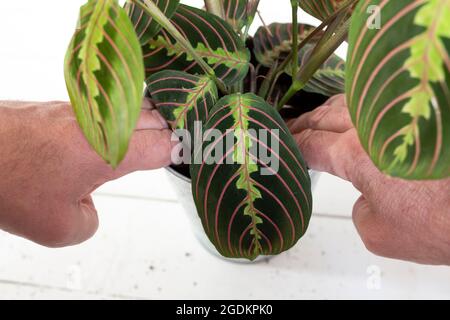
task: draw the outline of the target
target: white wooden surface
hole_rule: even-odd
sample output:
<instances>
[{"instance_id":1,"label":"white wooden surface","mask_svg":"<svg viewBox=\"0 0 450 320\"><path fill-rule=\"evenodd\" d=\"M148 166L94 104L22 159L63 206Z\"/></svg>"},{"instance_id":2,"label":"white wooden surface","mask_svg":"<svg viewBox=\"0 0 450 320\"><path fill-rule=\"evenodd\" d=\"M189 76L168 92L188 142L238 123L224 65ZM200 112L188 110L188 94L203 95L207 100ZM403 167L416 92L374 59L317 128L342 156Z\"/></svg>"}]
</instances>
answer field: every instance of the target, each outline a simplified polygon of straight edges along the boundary
<instances>
[{"instance_id":1,"label":"white wooden surface","mask_svg":"<svg viewBox=\"0 0 450 320\"><path fill-rule=\"evenodd\" d=\"M351 185L331 176L323 175L314 194L315 212L308 233L293 250L272 259L252 265L230 263L217 258L204 250L192 233L187 218L168 182L164 171L140 172L103 186L94 196L101 222L98 234L91 240L79 246L65 249L47 249L0 231L0 299L73 299L132 299L187 298L192 299L289 298L339 298L450 298L450 267L429 267L380 258L368 253L358 237L351 220L351 208L358 195ZM67 99L62 70L64 52L76 20L77 8L83 1L39 0L0 1L0 99L42 100ZM262 12L268 21L289 21L289 1L262 0ZM198 5L202 1L186 1ZM315 20L301 16L309 21Z\"/></svg>"},{"instance_id":2,"label":"white wooden surface","mask_svg":"<svg viewBox=\"0 0 450 320\"><path fill-rule=\"evenodd\" d=\"M76 247L56 250L43 248L5 233L0 233L0 298L56 298L60 299L71 298L155 299L166 298L194 299L219 298L226 299L241 298L245 299L336 298L450 298L450 269L443 267L428 267L376 257L367 252L357 235L349 216L353 200L359 195L348 184L330 176L322 176L315 194L315 214L307 234L294 249L278 257L252 265L244 265L227 262L213 256L200 245L191 231L189 222L168 183L165 172L159 171L137 173L107 185L96 192L95 201L99 211L101 224L98 234L85 244Z\"/></svg>"}]
</instances>

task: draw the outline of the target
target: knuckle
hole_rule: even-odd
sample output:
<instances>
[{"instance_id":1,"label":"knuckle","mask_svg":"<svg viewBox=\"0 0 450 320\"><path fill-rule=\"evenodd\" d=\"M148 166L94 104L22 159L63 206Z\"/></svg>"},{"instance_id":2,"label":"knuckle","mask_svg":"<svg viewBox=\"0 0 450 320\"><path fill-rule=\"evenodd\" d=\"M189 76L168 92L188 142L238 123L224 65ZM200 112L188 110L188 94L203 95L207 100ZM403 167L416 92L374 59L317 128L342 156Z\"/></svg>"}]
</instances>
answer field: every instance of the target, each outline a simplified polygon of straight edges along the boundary
<instances>
[{"instance_id":1,"label":"knuckle","mask_svg":"<svg viewBox=\"0 0 450 320\"><path fill-rule=\"evenodd\" d=\"M317 108L312 112L309 118L309 125L312 127L318 126L324 119L328 114L330 109L329 106L325 105Z\"/></svg>"},{"instance_id":2,"label":"knuckle","mask_svg":"<svg viewBox=\"0 0 450 320\"><path fill-rule=\"evenodd\" d=\"M346 104L346 98L345 94L339 94L330 98L326 103L327 104L328 104L331 106L342 106Z\"/></svg>"},{"instance_id":3,"label":"knuckle","mask_svg":"<svg viewBox=\"0 0 450 320\"><path fill-rule=\"evenodd\" d=\"M311 129L307 129L298 134L297 136L297 140L298 144L301 149L307 149L311 146L313 134L314 131Z\"/></svg>"},{"instance_id":4,"label":"knuckle","mask_svg":"<svg viewBox=\"0 0 450 320\"><path fill-rule=\"evenodd\" d=\"M335 96L335 101L334 99L335 104L345 105L346 103L346 95L344 93L340 93L342 94L339 94Z\"/></svg>"},{"instance_id":5,"label":"knuckle","mask_svg":"<svg viewBox=\"0 0 450 320\"><path fill-rule=\"evenodd\" d=\"M339 110L338 108L337 115L338 121L348 128L352 128L353 127L353 123L349 112L346 108L340 108Z\"/></svg>"}]
</instances>

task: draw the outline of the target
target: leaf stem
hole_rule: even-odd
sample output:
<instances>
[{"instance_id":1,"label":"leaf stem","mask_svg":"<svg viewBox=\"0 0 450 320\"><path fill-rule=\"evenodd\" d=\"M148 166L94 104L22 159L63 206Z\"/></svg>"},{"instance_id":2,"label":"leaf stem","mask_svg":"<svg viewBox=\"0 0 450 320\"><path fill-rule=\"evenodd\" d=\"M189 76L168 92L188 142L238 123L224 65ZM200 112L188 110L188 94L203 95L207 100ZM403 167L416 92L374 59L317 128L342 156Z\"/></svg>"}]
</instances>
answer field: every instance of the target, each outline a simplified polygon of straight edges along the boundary
<instances>
[{"instance_id":1,"label":"leaf stem","mask_svg":"<svg viewBox=\"0 0 450 320\"><path fill-rule=\"evenodd\" d=\"M357 0L348 0L339 10L335 12L326 19L316 28L311 32L298 44L297 51L299 51L305 46L327 26L331 24L335 20L338 15L347 10L350 6L354 4ZM293 57L293 51L283 62L278 68L276 73L283 71L292 59Z\"/></svg>"},{"instance_id":2,"label":"leaf stem","mask_svg":"<svg viewBox=\"0 0 450 320\"><path fill-rule=\"evenodd\" d=\"M335 34L320 48L317 48L313 51L314 55L311 55L305 64L296 75L291 86L288 91L278 104L277 109L281 110L286 103L299 91L302 90L314 74L320 67L334 52L344 41L347 37L350 20L349 18L336 30Z\"/></svg>"},{"instance_id":3,"label":"leaf stem","mask_svg":"<svg viewBox=\"0 0 450 320\"><path fill-rule=\"evenodd\" d=\"M336 31L335 35L329 39L329 41L319 48L317 48L313 55L309 59L309 60L296 76L295 81L306 84L314 74L320 67L335 51L345 40L347 37L350 20L346 20Z\"/></svg>"},{"instance_id":4,"label":"leaf stem","mask_svg":"<svg viewBox=\"0 0 450 320\"><path fill-rule=\"evenodd\" d=\"M269 70L258 92L258 95L264 99L268 99L268 92L275 77L278 64L277 60L275 62Z\"/></svg>"},{"instance_id":5,"label":"leaf stem","mask_svg":"<svg viewBox=\"0 0 450 320\"><path fill-rule=\"evenodd\" d=\"M130 0L132 1L160 24L166 31L170 33L173 38L186 50L198 64L207 75L214 81L221 92L225 94L229 94L225 86L222 81L218 79L213 69L207 64L205 60L199 56L188 40L183 37L183 36L170 21L158 7L155 3L149 0L143 0L144 3L138 0Z\"/></svg>"},{"instance_id":6,"label":"leaf stem","mask_svg":"<svg viewBox=\"0 0 450 320\"><path fill-rule=\"evenodd\" d=\"M314 49L309 59L300 70L299 72L293 75L293 81L287 92L280 101L277 107L280 111L296 93L304 88L309 80L320 67L333 53L339 46L347 38L350 21L350 17L347 17L349 8L356 3L357 0L347 0L341 7L340 9L330 16L318 27L305 38L300 44L297 49L298 50L302 49L313 37L323 30L324 27L329 25L329 27ZM293 53L292 56L287 58L280 67L285 68L294 55ZM295 1L291 0L291 4ZM346 21L342 23L343 19Z\"/></svg>"},{"instance_id":7,"label":"leaf stem","mask_svg":"<svg viewBox=\"0 0 450 320\"><path fill-rule=\"evenodd\" d=\"M242 34L242 38L244 42L247 40L249 31L251 26L253 23L259 6L260 0L251 0L247 2L246 13L246 19L247 19L245 28L243 33Z\"/></svg>"},{"instance_id":8,"label":"leaf stem","mask_svg":"<svg viewBox=\"0 0 450 320\"><path fill-rule=\"evenodd\" d=\"M303 89L306 84L301 83L295 80L294 80L292 84L289 88L285 95L283 97L278 104L277 109L279 111L283 108L294 95L299 91Z\"/></svg>"},{"instance_id":9,"label":"leaf stem","mask_svg":"<svg viewBox=\"0 0 450 320\"><path fill-rule=\"evenodd\" d=\"M295 75L298 72L298 52L305 46L315 37L321 32L322 32L324 28L332 23L340 13L348 9L349 6L355 2L355 0L348 0L341 8L326 19L316 28L311 32L298 44L296 50L292 50L290 54L283 61L277 68L274 72L270 72L269 77L265 79L259 93L259 96L266 98L267 93L264 93L263 88L267 88L272 87L275 85L276 78L278 78L280 74L284 72L286 68L293 59L294 57L294 51L297 56L294 61L297 61L297 71L291 74ZM268 82L268 84L264 84L264 82ZM298 11L297 13L297 20L298 18ZM297 30L298 32L298 25Z\"/></svg>"},{"instance_id":10,"label":"leaf stem","mask_svg":"<svg viewBox=\"0 0 450 320\"><path fill-rule=\"evenodd\" d=\"M292 59L292 73L293 75L297 74L298 70L298 0L291 0L292 12L292 26L293 30Z\"/></svg>"},{"instance_id":11,"label":"leaf stem","mask_svg":"<svg viewBox=\"0 0 450 320\"><path fill-rule=\"evenodd\" d=\"M256 93L257 81L257 74L256 69L252 63L249 64L250 68L250 92L252 93Z\"/></svg>"}]
</instances>

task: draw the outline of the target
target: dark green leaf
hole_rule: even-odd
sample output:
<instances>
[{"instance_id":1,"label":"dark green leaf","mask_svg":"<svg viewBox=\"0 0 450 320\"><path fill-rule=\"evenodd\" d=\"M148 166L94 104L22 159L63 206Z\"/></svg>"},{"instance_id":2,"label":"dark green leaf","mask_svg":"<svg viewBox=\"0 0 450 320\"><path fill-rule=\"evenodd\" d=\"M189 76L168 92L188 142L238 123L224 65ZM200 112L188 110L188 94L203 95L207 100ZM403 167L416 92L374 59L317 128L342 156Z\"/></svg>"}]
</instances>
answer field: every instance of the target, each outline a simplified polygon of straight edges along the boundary
<instances>
[{"instance_id":1,"label":"dark green leaf","mask_svg":"<svg viewBox=\"0 0 450 320\"><path fill-rule=\"evenodd\" d=\"M217 129L221 136L208 134L203 145L204 158L202 164L191 164L192 188L195 202L206 233L219 252L226 257L254 259L260 255L275 255L292 247L305 232L308 226L312 207L310 180L306 166L296 144L287 127L278 113L261 98L253 94L237 94L223 97L211 111L211 115L205 127L205 132L210 129ZM274 161L270 163L264 159L263 154L268 154ZM279 160L279 168L273 165Z\"/></svg>"},{"instance_id":2,"label":"dark green leaf","mask_svg":"<svg viewBox=\"0 0 450 320\"><path fill-rule=\"evenodd\" d=\"M174 25L190 42L200 57L204 58L207 63L213 68L218 78L224 81L225 84L230 85L243 79L248 73L250 55L244 44L238 37L232 28L227 23L216 16L207 12L191 7L184 5L180 5L177 11L171 20ZM194 74L203 74L202 70L194 60L192 56L188 55L164 29L144 47L144 54L147 77L159 71L167 69L178 70Z\"/></svg>"},{"instance_id":3,"label":"dark green leaf","mask_svg":"<svg viewBox=\"0 0 450 320\"><path fill-rule=\"evenodd\" d=\"M273 23L267 27L260 27L255 35L254 41L255 45L254 52L258 62L267 67L280 63L287 58L292 49L292 24ZM308 83L304 89L306 91L322 94L326 96L330 96L344 92L345 62L336 55L334 53L315 74L313 78ZM310 42L299 51L299 65L300 67L307 63L307 58L312 53L314 46L323 34L323 31L311 39ZM299 24L299 41L305 39L315 28L312 26L304 24ZM292 67L289 63L284 71L292 77Z\"/></svg>"},{"instance_id":4,"label":"dark green leaf","mask_svg":"<svg viewBox=\"0 0 450 320\"><path fill-rule=\"evenodd\" d=\"M299 0L299 5L304 11L321 20L325 20L341 8L341 7L347 0Z\"/></svg>"},{"instance_id":5,"label":"dark green leaf","mask_svg":"<svg viewBox=\"0 0 450 320\"><path fill-rule=\"evenodd\" d=\"M349 35L350 45L349 49L346 91L352 118L364 147L368 152L376 165L383 171L390 175L409 179L437 179L450 176L450 23L450 0L430 0L424 1L402 0L390 1L372 0L361 2L355 11ZM368 18L369 6L378 6L380 15ZM379 29L373 27L373 22L380 18Z\"/></svg>"},{"instance_id":6,"label":"dark green leaf","mask_svg":"<svg viewBox=\"0 0 450 320\"><path fill-rule=\"evenodd\" d=\"M147 44L149 40L153 38L161 29L161 27L152 17L148 15L132 1L126 1L125 8L133 24L137 34L140 40L141 45ZM175 12L179 4L179 0L150 0L155 3L164 14L170 19ZM145 2L142 0L138 0L143 3Z\"/></svg>"},{"instance_id":7,"label":"dark green leaf","mask_svg":"<svg viewBox=\"0 0 450 320\"><path fill-rule=\"evenodd\" d=\"M310 92L318 93L327 96L331 96L345 92L345 62L335 54L333 54L326 61L307 83L303 90ZM313 44L308 44L299 51L299 66L301 67L307 62L307 58L311 55L314 48ZM289 66L285 69L288 74L292 75L292 68Z\"/></svg>"},{"instance_id":8,"label":"dark green leaf","mask_svg":"<svg viewBox=\"0 0 450 320\"><path fill-rule=\"evenodd\" d=\"M201 76L191 75L184 72L167 70L159 72L151 76L148 80L148 89L159 110L163 116L171 125L173 129L188 129L193 139L195 137L194 126L194 121L200 121L202 126L206 121L210 110L216 103L218 99L218 94L216 86L212 80L207 76Z\"/></svg>"},{"instance_id":9,"label":"dark green leaf","mask_svg":"<svg viewBox=\"0 0 450 320\"><path fill-rule=\"evenodd\" d=\"M68 49L65 61L65 76L67 87L78 122L89 143L104 160L116 167L125 156L130 138L135 127L140 111L144 78L144 70L142 54L139 42L133 27L124 9L120 7L116 0L90 0L81 8L79 25Z\"/></svg>"},{"instance_id":10,"label":"dark green leaf","mask_svg":"<svg viewBox=\"0 0 450 320\"><path fill-rule=\"evenodd\" d=\"M282 61L287 57L292 50L292 23L273 23L266 27L263 26L258 29L254 37L254 51L256 58L260 64L267 67L271 67L275 63ZM315 28L312 26L305 24L299 24L298 28L299 40L300 41L304 40ZM311 39L316 41L320 38L321 34Z\"/></svg>"},{"instance_id":11,"label":"dark green leaf","mask_svg":"<svg viewBox=\"0 0 450 320\"><path fill-rule=\"evenodd\" d=\"M241 32L244 27L249 27L253 21L259 4L259 0L224 0L223 3L224 11L227 22L233 27L236 32Z\"/></svg>"}]
</instances>

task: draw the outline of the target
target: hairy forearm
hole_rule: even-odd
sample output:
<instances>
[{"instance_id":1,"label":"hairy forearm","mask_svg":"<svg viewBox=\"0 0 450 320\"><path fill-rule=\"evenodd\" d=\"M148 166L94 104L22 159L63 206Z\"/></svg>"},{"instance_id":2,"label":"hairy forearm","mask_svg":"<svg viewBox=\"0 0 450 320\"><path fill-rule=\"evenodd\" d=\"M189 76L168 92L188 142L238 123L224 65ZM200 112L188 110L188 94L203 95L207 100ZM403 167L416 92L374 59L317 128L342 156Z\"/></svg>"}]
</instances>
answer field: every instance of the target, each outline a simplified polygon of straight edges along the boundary
<instances>
[{"instance_id":1,"label":"hairy forearm","mask_svg":"<svg viewBox=\"0 0 450 320\"><path fill-rule=\"evenodd\" d=\"M6 218L10 219L14 211L18 210L23 203L11 200L21 197L25 199L27 190L24 186L27 178L30 174L30 168L26 169L26 160L20 155L28 154L27 150L29 135L27 130L27 126L29 122L26 116L27 110L32 104L15 101L0 101L0 145L1 149L0 166L0 225L4 222ZM22 189L23 195L16 194Z\"/></svg>"},{"instance_id":2,"label":"hairy forearm","mask_svg":"<svg viewBox=\"0 0 450 320\"><path fill-rule=\"evenodd\" d=\"M0 101L0 144L1 148L0 167L0 220L2 213L9 214L13 211L20 210L26 210L36 205L35 203L27 202L28 196L36 194L36 191L40 186L29 183L33 178L46 164L42 162L48 162L49 157L58 157L52 151L52 135L45 134L50 124L48 120L50 114L55 112L56 103L18 102L20 101ZM58 123L53 125L57 127ZM44 157L47 153L48 157Z\"/></svg>"},{"instance_id":3,"label":"hairy forearm","mask_svg":"<svg viewBox=\"0 0 450 320\"><path fill-rule=\"evenodd\" d=\"M17 152L23 142L24 141L18 141L16 133L18 122L16 116L19 111L17 108L20 108L21 104L17 102L4 101L0 101L0 146L1 150L0 163L0 228L10 232L8 225L9 226L14 218L14 213L18 210L17 206L21 203L15 203L10 199L17 199L17 195L11 194L11 191L18 190L7 188L12 184L17 185L18 181L12 181L16 178L14 176L17 171L15 167L18 165Z\"/></svg>"}]
</instances>

